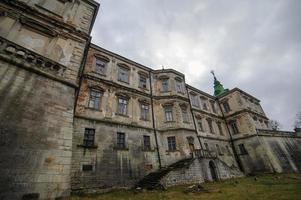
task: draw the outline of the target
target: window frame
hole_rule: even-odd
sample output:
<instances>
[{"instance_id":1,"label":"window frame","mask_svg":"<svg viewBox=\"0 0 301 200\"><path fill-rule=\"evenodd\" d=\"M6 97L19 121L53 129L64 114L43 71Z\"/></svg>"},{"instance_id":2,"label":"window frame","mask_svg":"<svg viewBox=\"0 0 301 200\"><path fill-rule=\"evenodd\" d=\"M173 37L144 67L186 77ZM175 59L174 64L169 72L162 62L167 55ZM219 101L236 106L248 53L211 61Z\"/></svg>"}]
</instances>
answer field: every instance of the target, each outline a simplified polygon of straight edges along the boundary
<instances>
[{"instance_id":1,"label":"window frame","mask_svg":"<svg viewBox=\"0 0 301 200\"><path fill-rule=\"evenodd\" d=\"M189 123L189 117L188 108L186 107L181 107L182 119L183 122L185 123Z\"/></svg>"},{"instance_id":2,"label":"window frame","mask_svg":"<svg viewBox=\"0 0 301 200\"><path fill-rule=\"evenodd\" d=\"M171 106L165 106L164 108L165 122L172 122L173 120L173 106L169 105Z\"/></svg>"},{"instance_id":3,"label":"window frame","mask_svg":"<svg viewBox=\"0 0 301 200\"><path fill-rule=\"evenodd\" d=\"M128 108L129 102L129 98L121 96L118 96L117 101L117 114L120 115L127 116L128 114ZM127 103L124 103L125 102Z\"/></svg>"},{"instance_id":4,"label":"window frame","mask_svg":"<svg viewBox=\"0 0 301 200\"><path fill-rule=\"evenodd\" d=\"M138 87L142 89L148 89L147 86L148 82L147 79L148 79L145 75L139 74L139 83ZM143 81L140 80L144 79L145 80L144 84Z\"/></svg>"},{"instance_id":5,"label":"window frame","mask_svg":"<svg viewBox=\"0 0 301 200\"><path fill-rule=\"evenodd\" d=\"M192 106L199 108L200 108L200 102L198 96L199 95L190 94L191 98L191 102Z\"/></svg>"},{"instance_id":6,"label":"window frame","mask_svg":"<svg viewBox=\"0 0 301 200\"><path fill-rule=\"evenodd\" d=\"M225 113L229 113L231 110L228 100L227 101L223 101L222 103Z\"/></svg>"},{"instance_id":7,"label":"window frame","mask_svg":"<svg viewBox=\"0 0 301 200\"><path fill-rule=\"evenodd\" d=\"M126 134L123 132L117 132L117 136L116 140L117 138L116 143L116 147L119 149L126 149Z\"/></svg>"},{"instance_id":8,"label":"window frame","mask_svg":"<svg viewBox=\"0 0 301 200\"><path fill-rule=\"evenodd\" d=\"M244 144L242 143L237 145L239 146L238 147L241 155L248 155L248 151L246 149Z\"/></svg>"},{"instance_id":9,"label":"window frame","mask_svg":"<svg viewBox=\"0 0 301 200\"><path fill-rule=\"evenodd\" d=\"M140 119L145 121L149 121L149 117L150 113L149 111L150 109L150 105L145 103L140 103Z\"/></svg>"},{"instance_id":10,"label":"window frame","mask_svg":"<svg viewBox=\"0 0 301 200\"><path fill-rule=\"evenodd\" d=\"M239 134L240 132L238 128L236 120L233 120L229 122L229 124L231 128L232 133L235 134Z\"/></svg>"},{"instance_id":11,"label":"window frame","mask_svg":"<svg viewBox=\"0 0 301 200\"><path fill-rule=\"evenodd\" d=\"M92 88L90 88L89 95L88 108L96 110L100 110L101 106L101 100L103 95L103 91L98 89ZM96 105L95 102L97 102L98 99L98 107L94 106ZM94 91L95 94L96 93L98 93L98 95L92 95ZM91 102L93 102L93 106L91 106Z\"/></svg>"},{"instance_id":12,"label":"window frame","mask_svg":"<svg viewBox=\"0 0 301 200\"><path fill-rule=\"evenodd\" d=\"M219 134L222 136L224 136L223 128L222 127L222 123L221 122L217 122L218 130L219 130Z\"/></svg>"},{"instance_id":13,"label":"window frame","mask_svg":"<svg viewBox=\"0 0 301 200\"><path fill-rule=\"evenodd\" d=\"M161 92L169 92L169 78L164 78L162 79L161 80L161 90L162 88Z\"/></svg>"},{"instance_id":14,"label":"window frame","mask_svg":"<svg viewBox=\"0 0 301 200\"><path fill-rule=\"evenodd\" d=\"M143 150L146 151L151 151L151 139L149 135L143 135Z\"/></svg>"},{"instance_id":15,"label":"window frame","mask_svg":"<svg viewBox=\"0 0 301 200\"><path fill-rule=\"evenodd\" d=\"M97 57L95 57L95 67L94 65L95 69L95 73L99 74L104 75L106 74L106 70L108 61L105 60L101 58ZM101 68L104 70L97 70L97 68L99 65L98 66L98 61L99 61L103 64Z\"/></svg>"},{"instance_id":16,"label":"window frame","mask_svg":"<svg viewBox=\"0 0 301 200\"><path fill-rule=\"evenodd\" d=\"M213 120L209 118L205 119L207 120L207 123L209 128L209 132L213 134L215 134L213 124Z\"/></svg>"},{"instance_id":17,"label":"window frame","mask_svg":"<svg viewBox=\"0 0 301 200\"><path fill-rule=\"evenodd\" d=\"M185 93L184 90L183 85L183 81L179 80L176 79L175 81L175 85L176 91L177 93L184 94Z\"/></svg>"},{"instance_id":18,"label":"window frame","mask_svg":"<svg viewBox=\"0 0 301 200\"><path fill-rule=\"evenodd\" d=\"M174 136L169 136L167 137L168 151L176 151L177 150L176 137Z\"/></svg>"},{"instance_id":19,"label":"window frame","mask_svg":"<svg viewBox=\"0 0 301 200\"><path fill-rule=\"evenodd\" d=\"M123 66L118 66L117 80L120 82L126 83L129 84L130 82L130 73L131 69L127 67ZM124 78L125 77L122 77L126 75L127 76L125 81Z\"/></svg>"},{"instance_id":20,"label":"window frame","mask_svg":"<svg viewBox=\"0 0 301 200\"><path fill-rule=\"evenodd\" d=\"M93 128L85 128L83 142L83 146L87 148L95 147L95 129Z\"/></svg>"}]
</instances>

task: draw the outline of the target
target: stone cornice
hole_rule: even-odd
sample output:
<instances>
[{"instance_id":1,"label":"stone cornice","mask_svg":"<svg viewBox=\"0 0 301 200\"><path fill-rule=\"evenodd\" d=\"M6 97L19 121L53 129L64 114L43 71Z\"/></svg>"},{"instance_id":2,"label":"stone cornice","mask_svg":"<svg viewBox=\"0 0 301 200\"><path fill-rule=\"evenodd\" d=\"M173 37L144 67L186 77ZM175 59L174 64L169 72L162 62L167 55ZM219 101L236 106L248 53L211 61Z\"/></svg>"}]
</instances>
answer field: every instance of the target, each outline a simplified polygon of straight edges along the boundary
<instances>
[{"instance_id":1,"label":"stone cornice","mask_svg":"<svg viewBox=\"0 0 301 200\"><path fill-rule=\"evenodd\" d=\"M221 141L230 142L230 139L218 138L206 136L198 135L199 138L207 139L212 140L217 140Z\"/></svg>"},{"instance_id":2,"label":"stone cornice","mask_svg":"<svg viewBox=\"0 0 301 200\"><path fill-rule=\"evenodd\" d=\"M17 66L22 68L44 76L75 88L79 87L78 85L66 79L65 75L66 67L41 55L38 54L23 47L5 39L0 36L0 54L1 60L11 63Z\"/></svg>"},{"instance_id":3,"label":"stone cornice","mask_svg":"<svg viewBox=\"0 0 301 200\"><path fill-rule=\"evenodd\" d=\"M58 33L66 37L71 37L75 38L77 37L71 35L75 35L78 37L83 38L87 41L89 39L89 35L95 19L99 4L95 2L96 7L90 27L90 29L89 33L86 33L82 31L78 30L78 28L74 26L67 23L63 22L62 18L58 17L51 17L48 15L41 13L37 8L30 6L26 3L15 0L4 0L3 2L7 5L0 5L0 9L6 11L7 15L13 18L18 19L21 17L26 18L26 14L32 17L35 17L47 23L52 25L54 30L56 28L69 31L68 32L68 34L66 31Z\"/></svg>"},{"instance_id":4,"label":"stone cornice","mask_svg":"<svg viewBox=\"0 0 301 200\"><path fill-rule=\"evenodd\" d=\"M206 115L208 115L214 118L217 118L222 120L225 119L221 116L216 115L211 113L205 112L205 111L194 108L191 109L195 112L196 112Z\"/></svg>"},{"instance_id":5,"label":"stone cornice","mask_svg":"<svg viewBox=\"0 0 301 200\"><path fill-rule=\"evenodd\" d=\"M114 86L113 87L122 89L132 92L136 94L142 95L146 97L151 97L151 95L140 91L139 90L128 87L125 86L114 82L103 79L92 75L86 74L84 74L83 77L84 78L91 80L93 80L97 82L104 83L110 86Z\"/></svg>"},{"instance_id":6,"label":"stone cornice","mask_svg":"<svg viewBox=\"0 0 301 200\"><path fill-rule=\"evenodd\" d=\"M263 118L267 120L269 120L267 117L261 114L255 112L248 109L243 109L238 111L237 111L229 115L225 116L226 119L233 117L245 112L256 115Z\"/></svg>"}]
</instances>

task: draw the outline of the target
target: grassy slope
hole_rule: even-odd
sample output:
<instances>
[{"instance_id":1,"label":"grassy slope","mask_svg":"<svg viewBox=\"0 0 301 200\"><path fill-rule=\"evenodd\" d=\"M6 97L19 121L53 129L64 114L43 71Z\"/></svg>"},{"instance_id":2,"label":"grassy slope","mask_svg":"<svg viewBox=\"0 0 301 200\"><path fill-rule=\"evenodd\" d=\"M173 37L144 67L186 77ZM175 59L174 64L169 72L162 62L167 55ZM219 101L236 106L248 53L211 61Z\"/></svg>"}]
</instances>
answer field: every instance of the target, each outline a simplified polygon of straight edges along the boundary
<instances>
[{"instance_id":1,"label":"grassy slope","mask_svg":"<svg viewBox=\"0 0 301 200\"><path fill-rule=\"evenodd\" d=\"M178 186L169 188L167 191L149 191L136 193L132 191L116 191L104 194L96 194L84 196L72 196L72 200L138 200L153 200L157 199L170 200L221 200L301 200L301 174L279 174L275 175L257 176L255 181L255 177L251 177L227 180L225 181L201 184L204 188L209 190L209 192L195 193L185 193L184 190L189 186Z\"/></svg>"}]
</instances>

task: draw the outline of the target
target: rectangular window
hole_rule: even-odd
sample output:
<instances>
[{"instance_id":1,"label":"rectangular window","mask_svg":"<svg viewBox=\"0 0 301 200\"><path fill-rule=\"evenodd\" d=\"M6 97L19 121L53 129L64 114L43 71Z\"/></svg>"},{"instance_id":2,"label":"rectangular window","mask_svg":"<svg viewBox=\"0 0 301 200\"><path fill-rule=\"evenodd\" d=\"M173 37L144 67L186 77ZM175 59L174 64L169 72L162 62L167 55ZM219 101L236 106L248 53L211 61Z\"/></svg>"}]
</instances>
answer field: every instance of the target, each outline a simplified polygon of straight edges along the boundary
<instances>
[{"instance_id":1,"label":"rectangular window","mask_svg":"<svg viewBox=\"0 0 301 200\"><path fill-rule=\"evenodd\" d=\"M147 88L147 78L145 76L139 75L139 87L145 89Z\"/></svg>"},{"instance_id":2,"label":"rectangular window","mask_svg":"<svg viewBox=\"0 0 301 200\"><path fill-rule=\"evenodd\" d=\"M82 171L93 171L93 165L89 164L83 164L82 167Z\"/></svg>"},{"instance_id":3,"label":"rectangular window","mask_svg":"<svg viewBox=\"0 0 301 200\"><path fill-rule=\"evenodd\" d=\"M198 126L200 131L204 131L203 124L201 120L198 121Z\"/></svg>"},{"instance_id":4,"label":"rectangular window","mask_svg":"<svg viewBox=\"0 0 301 200\"><path fill-rule=\"evenodd\" d=\"M222 104L226 113L230 112L231 111L228 101L224 101Z\"/></svg>"},{"instance_id":5,"label":"rectangular window","mask_svg":"<svg viewBox=\"0 0 301 200\"><path fill-rule=\"evenodd\" d=\"M182 116L183 122L189 122L189 118L187 110L187 108L182 108Z\"/></svg>"},{"instance_id":6,"label":"rectangular window","mask_svg":"<svg viewBox=\"0 0 301 200\"><path fill-rule=\"evenodd\" d=\"M141 112L141 116L140 117L141 119L146 121L147 120L149 119L149 105L147 104L142 104L141 102L140 106Z\"/></svg>"},{"instance_id":7,"label":"rectangular window","mask_svg":"<svg viewBox=\"0 0 301 200\"><path fill-rule=\"evenodd\" d=\"M168 145L168 150L171 151L175 151L176 149L176 140L175 136L170 136L172 137L167 137Z\"/></svg>"},{"instance_id":8,"label":"rectangular window","mask_svg":"<svg viewBox=\"0 0 301 200\"><path fill-rule=\"evenodd\" d=\"M214 101L210 101L210 102L212 109L212 110L215 114L216 112L215 102Z\"/></svg>"},{"instance_id":9,"label":"rectangular window","mask_svg":"<svg viewBox=\"0 0 301 200\"><path fill-rule=\"evenodd\" d=\"M161 80L162 86L162 92L168 92L169 88L169 83L168 85L169 79L163 79Z\"/></svg>"},{"instance_id":10,"label":"rectangular window","mask_svg":"<svg viewBox=\"0 0 301 200\"><path fill-rule=\"evenodd\" d=\"M125 83L129 83L129 76L130 70L122 67L119 67L118 72L118 81L125 82Z\"/></svg>"},{"instance_id":11,"label":"rectangular window","mask_svg":"<svg viewBox=\"0 0 301 200\"><path fill-rule=\"evenodd\" d=\"M201 101L202 109L207 111L208 109L207 104L207 100L205 98L201 98Z\"/></svg>"},{"instance_id":12,"label":"rectangular window","mask_svg":"<svg viewBox=\"0 0 301 200\"><path fill-rule=\"evenodd\" d=\"M151 150L150 136L143 135L145 136L143 136L144 146L144 150Z\"/></svg>"},{"instance_id":13,"label":"rectangular window","mask_svg":"<svg viewBox=\"0 0 301 200\"><path fill-rule=\"evenodd\" d=\"M217 122L217 124L219 131L220 135L224 135L222 127L221 122Z\"/></svg>"},{"instance_id":14,"label":"rectangular window","mask_svg":"<svg viewBox=\"0 0 301 200\"><path fill-rule=\"evenodd\" d=\"M122 149L126 148L125 137L125 133L117 132L117 147L121 149Z\"/></svg>"},{"instance_id":15,"label":"rectangular window","mask_svg":"<svg viewBox=\"0 0 301 200\"><path fill-rule=\"evenodd\" d=\"M173 117L172 106L169 106L164 108L165 112L165 120L168 121L173 121Z\"/></svg>"},{"instance_id":16,"label":"rectangular window","mask_svg":"<svg viewBox=\"0 0 301 200\"><path fill-rule=\"evenodd\" d=\"M176 89L177 93L184 93L184 90L182 81L175 80L177 81L175 81Z\"/></svg>"},{"instance_id":17,"label":"rectangular window","mask_svg":"<svg viewBox=\"0 0 301 200\"><path fill-rule=\"evenodd\" d=\"M89 104L88 107L91 108L96 109L100 109L100 101L102 93L102 92L99 91L94 89L91 89L90 92Z\"/></svg>"},{"instance_id":18,"label":"rectangular window","mask_svg":"<svg viewBox=\"0 0 301 200\"><path fill-rule=\"evenodd\" d=\"M210 132L210 133L214 133L214 131L212 121L212 120L208 118L205 120L207 120Z\"/></svg>"},{"instance_id":19,"label":"rectangular window","mask_svg":"<svg viewBox=\"0 0 301 200\"><path fill-rule=\"evenodd\" d=\"M238 146L241 154L244 155L248 154L248 153L244 145L245 144L239 144Z\"/></svg>"},{"instance_id":20,"label":"rectangular window","mask_svg":"<svg viewBox=\"0 0 301 200\"><path fill-rule=\"evenodd\" d=\"M95 69L96 73L102 74L106 74L105 73L106 62L97 58L96 59L96 64Z\"/></svg>"},{"instance_id":21,"label":"rectangular window","mask_svg":"<svg viewBox=\"0 0 301 200\"><path fill-rule=\"evenodd\" d=\"M232 133L234 134L238 134L239 132L239 130L237 126L236 121L231 121L230 124L231 130L232 128Z\"/></svg>"},{"instance_id":22,"label":"rectangular window","mask_svg":"<svg viewBox=\"0 0 301 200\"><path fill-rule=\"evenodd\" d=\"M128 101L127 99L119 97L118 100L118 112L117 110L118 114L124 115L127 115Z\"/></svg>"},{"instance_id":23,"label":"rectangular window","mask_svg":"<svg viewBox=\"0 0 301 200\"><path fill-rule=\"evenodd\" d=\"M199 104L199 100L197 95L191 95L191 100L192 106L197 107L201 106Z\"/></svg>"},{"instance_id":24,"label":"rectangular window","mask_svg":"<svg viewBox=\"0 0 301 200\"><path fill-rule=\"evenodd\" d=\"M85 129L84 136L83 145L86 147L92 147L94 146L95 130L96 129L86 128Z\"/></svg>"}]
</instances>

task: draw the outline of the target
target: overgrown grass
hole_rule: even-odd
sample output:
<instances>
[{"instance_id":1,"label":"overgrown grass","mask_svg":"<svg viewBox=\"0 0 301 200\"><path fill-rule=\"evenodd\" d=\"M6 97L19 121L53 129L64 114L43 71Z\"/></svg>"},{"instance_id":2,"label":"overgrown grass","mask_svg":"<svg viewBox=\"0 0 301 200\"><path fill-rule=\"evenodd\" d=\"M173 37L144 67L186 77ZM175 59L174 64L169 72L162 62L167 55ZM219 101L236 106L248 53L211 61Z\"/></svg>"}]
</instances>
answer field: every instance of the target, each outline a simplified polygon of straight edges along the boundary
<instances>
[{"instance_id":1,"label":"overgrown grass","mask_svg":"<svg viewBox=\"0 0 301 200\"><path fill-rule=\"evenodd\" d=\"M158 199L167 200L301 200L301 174L277 174L275 175L266 175L240 178L217 182L207 183L202 184L203 187L210 192L190 193L185 192L185 191L189 185L176 186L169 188L165 191L146 191L142 192L128 191L118 191L102 194L97 194L81 196L72 196L70 200L154 200Z\"/></svg>"}]
</instances>

